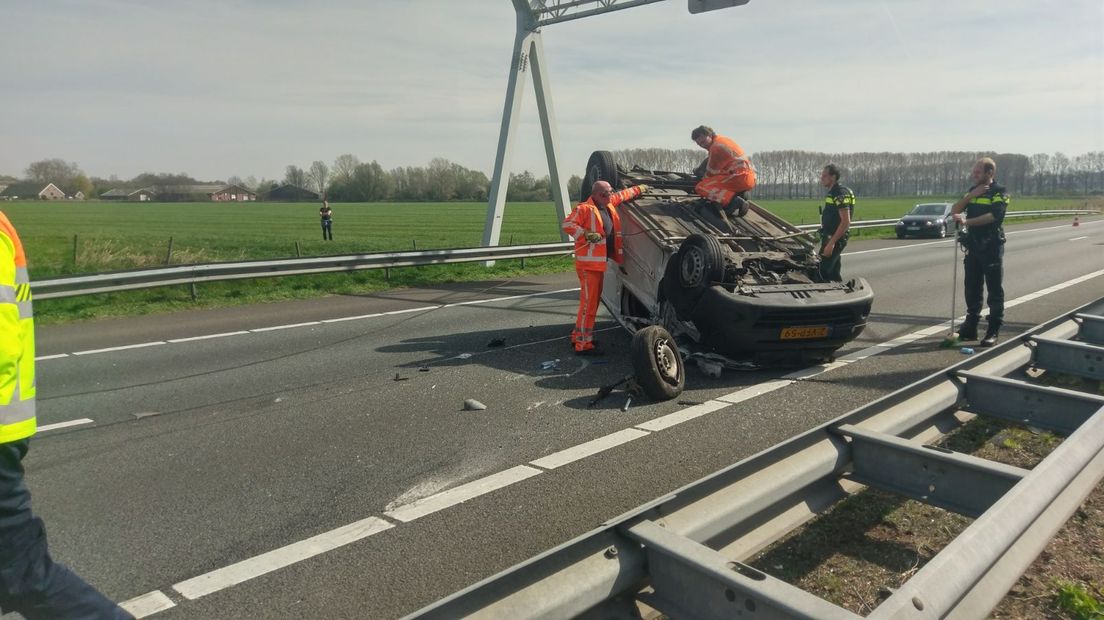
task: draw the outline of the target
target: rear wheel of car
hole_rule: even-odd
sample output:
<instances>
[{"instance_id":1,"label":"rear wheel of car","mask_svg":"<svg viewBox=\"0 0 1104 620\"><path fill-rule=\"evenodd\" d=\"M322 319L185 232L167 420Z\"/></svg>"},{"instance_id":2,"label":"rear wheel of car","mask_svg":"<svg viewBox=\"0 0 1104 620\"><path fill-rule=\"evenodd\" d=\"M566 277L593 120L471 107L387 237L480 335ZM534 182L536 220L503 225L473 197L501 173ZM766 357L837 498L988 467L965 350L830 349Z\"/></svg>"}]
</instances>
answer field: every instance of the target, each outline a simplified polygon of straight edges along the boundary
<instances>
[{"instance_id":1,"label":"rear wheel of car","mask_svg":"<svg viewBox=\"0 0 1104 620\"><path fill-rule=\"evenodd\" d=\"M620 181L615 160L611 152L605 151L594 151L588 160L580 191L581 193L580 200L584 201L590 197L591 188L594 182L601 180L608 181L615 191L619 188Z\"/></svg>"},{"instance_id":2,"label":"rear wheel of car","mask_svg":"<svg viewBox=\"0 0 1104 620\"><path fill-rule=\"evenodd\" d=\"M723 280L723 250L721 244L715 237L697 234L693 234L682 243L674 258L678 267L678 275L679 283L685 288L703 290L715 282Z\"/></svg>"},{"instance_id":3,"label":"rear wheel of car","mask_svg":"<svg viewBox=\"0 0 1104 620\"><path fill-rule=\"evenodd\" d=\"M678 396L685 386L685 366L674 340L666 329L657 325L651 325L640 330L634 335L631 345L631 357L634 369L634 378L646 395L656 401L669 400Z\"/></svg>"}]
</instances>

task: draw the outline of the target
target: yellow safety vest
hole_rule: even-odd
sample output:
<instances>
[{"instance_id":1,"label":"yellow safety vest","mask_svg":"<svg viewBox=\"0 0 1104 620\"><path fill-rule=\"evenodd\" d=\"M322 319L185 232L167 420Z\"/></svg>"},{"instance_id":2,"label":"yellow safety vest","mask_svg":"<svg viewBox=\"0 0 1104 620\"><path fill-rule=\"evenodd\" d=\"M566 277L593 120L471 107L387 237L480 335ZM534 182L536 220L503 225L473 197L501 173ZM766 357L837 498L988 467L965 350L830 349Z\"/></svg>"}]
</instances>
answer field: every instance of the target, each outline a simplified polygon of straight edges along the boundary
<instances>
[{"instance_id":1,"label":"yellow safety vest","mask_svg":"<svg viewBox=\"0 0 1104 620\"><path fill-rule=\"evenodd\" d=\"M35 355L31 289L23 246L13 226L4 213L0 211L0 443L8 443L32 436L36 429L35 406Z\"/></svg>"}]
</instances>

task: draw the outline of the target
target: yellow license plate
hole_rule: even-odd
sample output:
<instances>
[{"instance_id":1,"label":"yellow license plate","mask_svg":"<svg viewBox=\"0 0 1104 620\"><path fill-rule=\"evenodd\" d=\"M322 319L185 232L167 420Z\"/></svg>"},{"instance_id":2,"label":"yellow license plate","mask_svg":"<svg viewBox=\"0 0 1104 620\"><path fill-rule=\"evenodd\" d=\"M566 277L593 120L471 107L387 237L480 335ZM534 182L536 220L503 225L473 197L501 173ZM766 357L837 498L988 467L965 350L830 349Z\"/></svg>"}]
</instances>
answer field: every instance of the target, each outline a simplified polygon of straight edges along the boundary
<instances>
[{"instance_id":1,"label":"yellow license plate","mask_svg":"<svg viewBox=\"0 0 1104 620\"><path fill-rule=\"evenodd\" d=\"M781 329L780 339L784 340L797 339L804 339L823 338L829 335L829 326L801 326L799 327L789 327Z\"/></svg>"}]
</instances>

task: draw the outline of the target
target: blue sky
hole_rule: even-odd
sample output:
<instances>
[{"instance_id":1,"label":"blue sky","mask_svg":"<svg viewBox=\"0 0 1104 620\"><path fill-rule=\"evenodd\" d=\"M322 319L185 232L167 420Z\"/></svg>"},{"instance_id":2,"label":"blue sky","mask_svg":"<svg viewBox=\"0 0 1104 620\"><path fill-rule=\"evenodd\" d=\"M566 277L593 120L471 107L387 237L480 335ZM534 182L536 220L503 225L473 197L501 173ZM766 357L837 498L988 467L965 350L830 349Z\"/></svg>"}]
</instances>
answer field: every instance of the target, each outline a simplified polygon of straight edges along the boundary
<instances>
[{"instance_id":1,"label":"blue sky","mask_svg":"<svg viewBox=\"0 0 1104 620\"><path fill-rule=\"evenodd\" d=\"M21 176L30 161L55 157L77 162L89 175L131 177L143 172L184 172L210 181L236 175L281 179L288 163L304 166L348 152L386 167L424 165L435 156L490 173L494 162L514 32L514 14L510 0L373 0L308 2L248 0L165 2L126 0L0 0L0 11L11 25L0 40L0 72L6 83L0 105L0 173ZM690 16L684 0L668 1L544 28L543 35L565 174L580 174L590 151L655 146L690 149L689 130L704 122L752 151L798 149L834 152L962 150L1076 154L1104 149L1104 3L1099 0L896 1L753 0L741 7ZM511 169L547 172L531 84L527 84Z\"/></svg>"}]
</instances>

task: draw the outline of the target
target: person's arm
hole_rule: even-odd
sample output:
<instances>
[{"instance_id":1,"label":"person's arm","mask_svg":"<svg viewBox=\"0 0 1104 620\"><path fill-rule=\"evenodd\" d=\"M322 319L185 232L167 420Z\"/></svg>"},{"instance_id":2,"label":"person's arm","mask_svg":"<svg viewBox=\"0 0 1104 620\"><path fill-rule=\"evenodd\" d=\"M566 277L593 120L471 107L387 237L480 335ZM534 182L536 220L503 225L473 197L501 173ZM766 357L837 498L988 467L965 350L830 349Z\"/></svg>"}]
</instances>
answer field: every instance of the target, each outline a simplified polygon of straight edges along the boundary
<instances>
[{"instance_id":1,"label":"person's arm","mask_svg":"<svg viewBox=\"0 0 1104 620\"><path fill-rule=\"evenodd\" d=\"M851 216L850 209L846 206L837 206L839 210L840 222L836 229L825 245L822 255L826 257L832 256L836 243L848 232L851 221Z\"/></svg>"},{"instance_id":2,"label":"person's arm","mask_svg":"<svg viewBox=\"0 0 1104 620\"><path fill-rule=\"evenodd\" d=\"M3 280L0 284L0 385L14 385L20 359L24 348L23 343L24 332L21 326L14 283L15 263L15 251L13 241L0 229L0 269L0 273L4 274Z\"/></svg>"},{"instance_id":3,"label":"person's arm","mask_svg":"<svg viewBox=\"0 0 1104 620\"><path fill-rule=\"evenodd\" d=\"M648 186L642 184L611 194L609 203L615 207L623 202L637 198L645 191L647 191Z\"/></svg>"},{"instance_id":4,"label":"person's arm","mask_svg":"<svg viewBox=\"0 0 1104 620\"><path fill-rule=\"evenodd\" d=\"M970 202L988 191L990 183L986 182L978 185L974 187L952 206L952 214L956 215L955 219L961 224L967 224L965 217L959 216L966 208ZM981 225L989 222L975 221L974 225Z\"/></svg>"},{"instance_id":5,"label":"person's arm","mask_svg":"<svg viewBox=\"0 0 1104 620\"><path fill-rule=\"evenodd\" d=\"M562 231L566 234L574 241L587 232L580 222L580 214L581 210L578 204L562 223Z\"/></svg>"}]
</instances>

